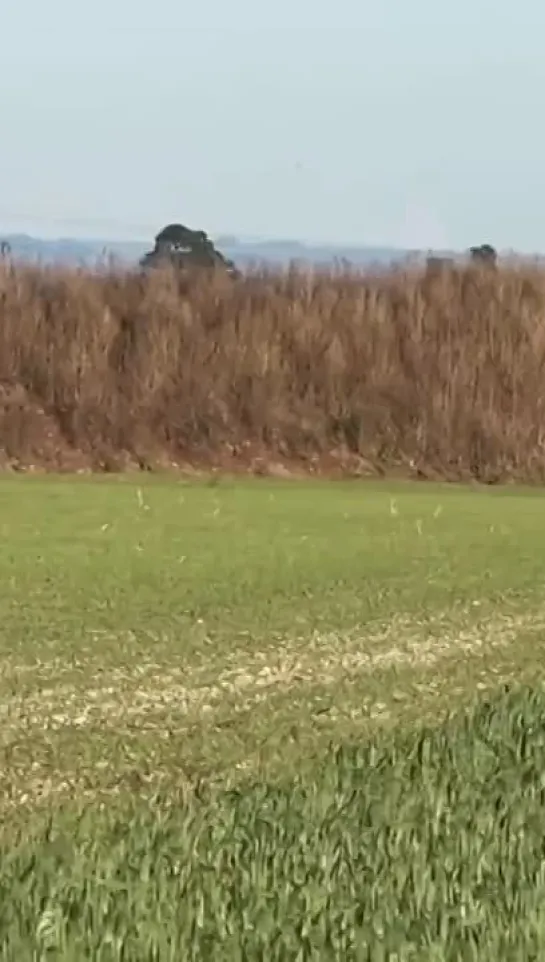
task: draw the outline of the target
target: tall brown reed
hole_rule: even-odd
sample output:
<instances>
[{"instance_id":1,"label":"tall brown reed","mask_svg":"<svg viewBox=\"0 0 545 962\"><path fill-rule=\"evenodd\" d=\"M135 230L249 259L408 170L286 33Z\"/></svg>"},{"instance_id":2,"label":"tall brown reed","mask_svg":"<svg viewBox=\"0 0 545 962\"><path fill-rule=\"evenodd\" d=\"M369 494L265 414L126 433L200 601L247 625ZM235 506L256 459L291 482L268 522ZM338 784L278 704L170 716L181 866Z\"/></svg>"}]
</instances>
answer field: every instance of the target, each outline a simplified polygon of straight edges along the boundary
<instances>
[{"instance_id":1,"label":"tall brown reed","mask_svg":"<svg viewBox=\"0 0 545 962\"><path fill-rule=\"evenodd\" d=\"M142 463L158 452L187 459L221 455L249 442L276 457L296 458L338 450L361 456L386 469L399 465L446 474L491 480L511 476L539 479L545 475L545 272L533 266L503 268L493 273L472 268L448 270L433 276L413 270L368 274L327 271L255 272L234 283L226 278L195 276L183 282L167 271L145 278L121 272L95 273L0 264L0 444L13 459L24 458L26 408L39 408L67 446L98 462L124 451Z\"/></svg>"}]
</instances>

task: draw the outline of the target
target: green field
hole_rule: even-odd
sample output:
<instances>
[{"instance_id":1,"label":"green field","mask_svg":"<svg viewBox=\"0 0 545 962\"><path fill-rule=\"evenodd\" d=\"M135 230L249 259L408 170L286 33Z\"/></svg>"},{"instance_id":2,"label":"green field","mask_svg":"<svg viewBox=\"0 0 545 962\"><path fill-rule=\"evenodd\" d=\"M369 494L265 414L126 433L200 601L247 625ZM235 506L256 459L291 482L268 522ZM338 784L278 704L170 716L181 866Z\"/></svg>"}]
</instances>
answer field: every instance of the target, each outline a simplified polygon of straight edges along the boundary
<instances>
[{"instance_id":1,"label":"green field","mask_svg":"<svg viewBox=\"0 0 545 962\"><path fill-rule=\"evenodd\" d=\"M0 864L0 958L81 960L268 959L528 959L545 957L545 885L539 812L545 766L545 495L535 490L354 482L198 482L110 477L99 479L16 478L0 481L0 663L2 860ZM504 696L494 703L505 683L532 687ZM475 717L463 713L478 698ZM460 712L446 724L445 712Z\"/></svg>"}]
</instances>

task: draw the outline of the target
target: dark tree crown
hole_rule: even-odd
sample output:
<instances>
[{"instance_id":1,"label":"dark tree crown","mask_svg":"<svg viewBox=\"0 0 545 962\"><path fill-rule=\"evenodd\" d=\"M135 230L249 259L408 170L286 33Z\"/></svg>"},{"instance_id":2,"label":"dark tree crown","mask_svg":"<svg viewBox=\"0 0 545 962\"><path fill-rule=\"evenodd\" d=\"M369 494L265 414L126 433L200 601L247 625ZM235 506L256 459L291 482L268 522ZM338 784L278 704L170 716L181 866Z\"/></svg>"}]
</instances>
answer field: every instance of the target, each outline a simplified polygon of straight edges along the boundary
<instances>
[{"instance_id":1,"label":"dark tree crown","mask_svg":"<svg viewBox=\"0 0 545 962\"><path fill-rule=\"evenodd\" d=\"M143 257L140 263L143 268L159 266L169 263L179 268L191 267L220 268L234 275L236 271L234 264L223 256L215 247L213 243L204 231L195 231L181 224L172 223L166 226L155 236L155 247Z\"/></svg>"}]
</instances>

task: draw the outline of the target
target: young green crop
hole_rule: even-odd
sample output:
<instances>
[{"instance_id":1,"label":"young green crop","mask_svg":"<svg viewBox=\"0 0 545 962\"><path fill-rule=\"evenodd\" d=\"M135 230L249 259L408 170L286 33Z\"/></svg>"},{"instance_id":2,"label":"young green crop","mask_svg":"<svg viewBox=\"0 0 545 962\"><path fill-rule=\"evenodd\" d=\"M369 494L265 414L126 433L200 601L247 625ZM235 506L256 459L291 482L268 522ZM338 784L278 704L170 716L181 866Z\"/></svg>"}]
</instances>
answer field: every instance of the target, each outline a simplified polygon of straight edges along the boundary
<instances>
[{"instance_id":1,"label":"young green crop","mask_svg":"<svg viewBox=\"0 0 545 962\"><path fill-rule=\"evenodd\" d=\"M463 959L520 962L545 957L545 871L543 841L545 746L545 694L523 690L505 694L435 728L379 735L360 746L331 751L312 774L274 787L259 783L176 806L156 799L154 805L90 809L74 820L57 816L32 834L28 830L4 843L0 865L0 958L75 960L246 960L407 960L453 962Z\"/></svg>"},{"instance_id":2,"label":"young green crop","mask_svg":"<svg viewBox=\"0 0 545 962\"><path fill-rule=\"evenodd\" d=\"M0 482L0 960L141 962L185 959L252 960L510 960L542 959L545 941L542 817L545 799L545 669L545 514L540 491L467 489L437 485L277 482L200 484L161 479L60 480L27 478ZM476 696L493 699L440 725L445 708L466 707ZM507 681L532 684L496 700L491 695Z\"/></svg>"}]
</instances>

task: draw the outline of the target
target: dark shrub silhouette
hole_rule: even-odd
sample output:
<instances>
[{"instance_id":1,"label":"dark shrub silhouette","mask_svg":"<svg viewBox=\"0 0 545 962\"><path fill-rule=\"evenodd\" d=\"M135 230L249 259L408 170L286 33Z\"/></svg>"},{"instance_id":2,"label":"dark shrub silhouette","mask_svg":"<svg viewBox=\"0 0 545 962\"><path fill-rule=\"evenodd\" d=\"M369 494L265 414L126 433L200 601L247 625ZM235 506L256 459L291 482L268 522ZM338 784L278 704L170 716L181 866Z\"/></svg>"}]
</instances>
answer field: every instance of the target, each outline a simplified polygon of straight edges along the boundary
<instances>
[{"instance_id":1,"label":"dark shrub silhouette","mask_svg":"<svg viewBox=\"0 0 545 962\"><path fill-rule=\"evenodd\" d=\"M479 246L470 247L470 256L471 262L477 265L495 268L497 265L497 252L490 244L484 244Z\"/></svg>"},{"instance_id":2,"label":"dark shrub silhouette","mask_svg":"<svg viewBox=\"0 0 545 962\"><path fill-rule=\"evenodd\" d=\"M181 269L200 267L210 269L220 269L232 276L239 276L233 262L224 257L216 248L205 232L192 230L180 224L170 224L158 233L155 239L155 247L142 258L140 265L143 269L154 268L170 264Z\"/></svg>"}]
</instances>

